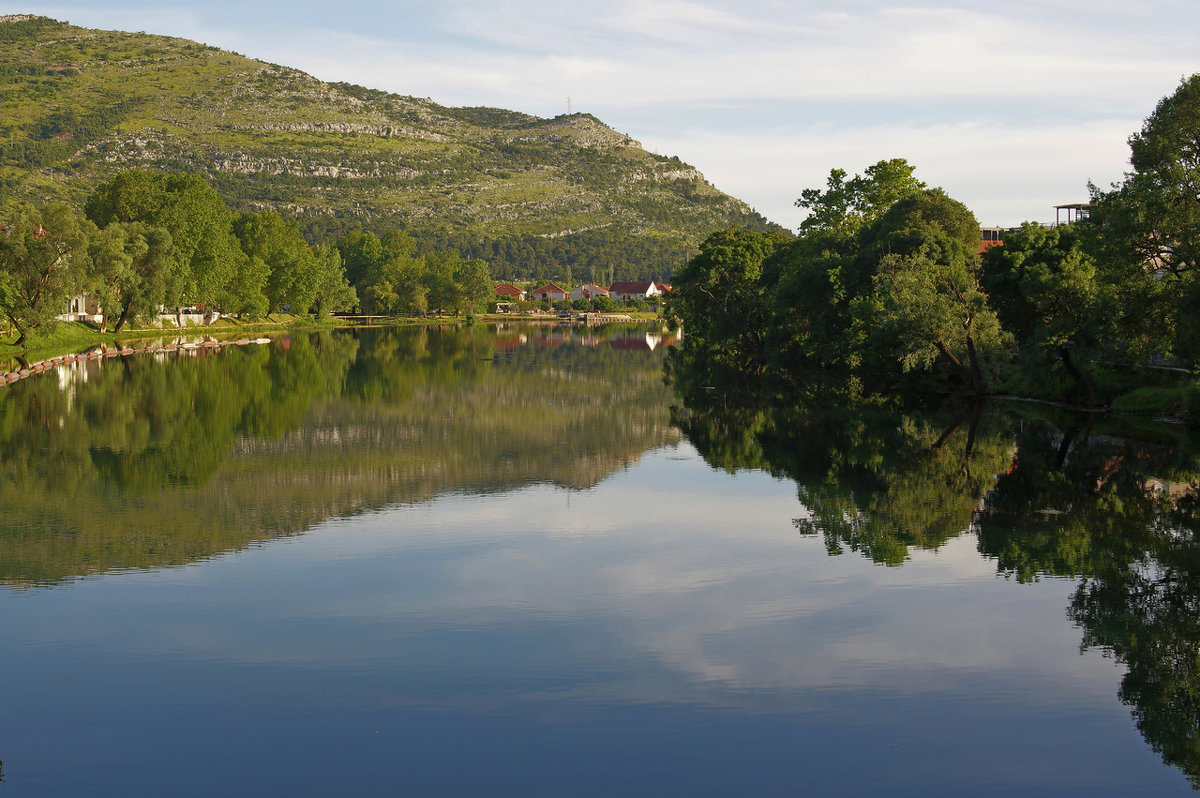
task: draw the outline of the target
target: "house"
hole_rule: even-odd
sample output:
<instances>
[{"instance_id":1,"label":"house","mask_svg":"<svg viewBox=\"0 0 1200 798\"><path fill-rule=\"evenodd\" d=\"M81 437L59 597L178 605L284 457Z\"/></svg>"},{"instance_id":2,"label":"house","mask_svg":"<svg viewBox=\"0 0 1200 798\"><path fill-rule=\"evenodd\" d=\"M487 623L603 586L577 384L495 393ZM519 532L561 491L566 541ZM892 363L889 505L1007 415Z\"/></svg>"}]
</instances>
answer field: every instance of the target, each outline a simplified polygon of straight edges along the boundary
<instances>
[{"instance_id":1,"label":"house","mask_svg":"<svg viewBox=\"0 0 1200 798\"><path fill-rule=\"evenodd\" d=\"M574 300L581 299L592 299L602 296L606 297L610 296L609 289L598 286L592 283L588 283L578 287L570 292L570 299Z\"/></svg>"},{"instance_id":2,"label":"house","mask_svg":"<svg viewBox=\"0 0 1200 798\"><path fill-rule=\"evenodd\" d=\"M98 298L85 293L69 298L65 311L57 316L60 321L86 321L98 324L102 323L104 317Z\"/></svg>"},{"instance_id":3,"label":"house","mask_svg":"<svg viewBox=\"0 0 1200 798\"><path fill-rule=\"evenodd\" d=\"M977 254L981 255L989 249L995 246L1002 246L1004 234L1007 228L993 227L981 227L981 240L977 250Z\"/></svg>"},{"instance_id":4,"label":"house","mask_svg":"<svg viewBox=\"0 0 1200 798\"><path fill-rule=\"evenodd\" d=\"M552 301L560 301L568 299L568 292L561 288L551 283L552 284L546 284L536 289L532 293L532 297L537 300L549 299Z\"/></svg>"},{"instance_id":5,"label":"house","mask_svg":"<svg viewBox=\"0 0 1200 798\"><path fill-rule=\"evenodd\" d=\"M614 282L609 288L610 296L615 300L642 300L662 294L657 285L651 281L643 282Z\"/></svg>"},{"instance_id":6,"label":"house","mask_svg":"<svg viewBox=\"0 0 1200 798\"><path fill-rule=\"evenodd\" d=\"M525 291L521 290L515 286L510 284L501 284L495 286L495 293L516 302L525 301L527 295Z\"/></svg>"}]
</instances>

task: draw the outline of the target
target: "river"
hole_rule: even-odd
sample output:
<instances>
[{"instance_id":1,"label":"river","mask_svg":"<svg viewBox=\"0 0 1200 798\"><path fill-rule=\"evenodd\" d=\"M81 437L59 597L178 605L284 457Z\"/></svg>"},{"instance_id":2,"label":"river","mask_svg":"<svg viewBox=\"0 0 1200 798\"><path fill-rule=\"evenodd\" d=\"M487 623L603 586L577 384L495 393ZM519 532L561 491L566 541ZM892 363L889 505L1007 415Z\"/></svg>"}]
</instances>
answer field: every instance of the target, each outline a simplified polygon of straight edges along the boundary
<instances>
[{"instance_id":1,"label":"river","mask_svg":"<svg viewBox=\"0 0 1200 798\"><path fill-rule=\"evenodd\" d=\"M278 337L269 344L135 355L65 365L0 389L0 675L8 687L0 720L0 796L903 795L1184 795L1200 765L1197 723L1200 557L1191 513L1196 457L1185 433L1150 424L1134 433L1047 414L871 419L686 406L662 380L668 337L630 329L472 328L336 331Z\"/></svg>"}]
</instances>

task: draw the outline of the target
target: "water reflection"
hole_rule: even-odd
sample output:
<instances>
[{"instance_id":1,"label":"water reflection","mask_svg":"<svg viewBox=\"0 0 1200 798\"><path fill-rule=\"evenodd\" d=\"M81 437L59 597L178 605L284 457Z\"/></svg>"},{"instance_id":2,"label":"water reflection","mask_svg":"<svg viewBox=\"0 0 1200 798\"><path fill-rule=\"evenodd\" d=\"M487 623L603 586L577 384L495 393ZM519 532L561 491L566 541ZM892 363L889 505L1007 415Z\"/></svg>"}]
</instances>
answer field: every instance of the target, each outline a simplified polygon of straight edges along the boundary
<instances>
[{"instance_id":1,"label":"water reflection","mask_svg":"<svg viewBox=\"0 0 1200 798\"><path fill-rule=\"evenodd\" d=\"M1191 674L1174 661L1196 653L1189 611L1189 444L1167 434L1153 439L1082 420L999 415L970 408L902 415L761 410L745 394L729 405L690 401L669 414L660 356L642 331L546 328L331 332L283 338L268 349L208 353L185 360L131 358L23 382L0 393L0 486L8 513L0 525L0 635L6 642L0 673L22 689L6 701L0 731L12 794L76 794L96 771L127 797L202 790L251 794L781 794L796 785L824 794L1125 794L1186 788L1138 739L1115 693L1120 676L1110 659L1078 656L1079 633L1062 618L1067 601L1088 645L1112 652L1130 669L1121 690L1147 739L1171 762L1192 773Z\"/></svg>"},{"instance_id":2,"label":"water reflection","mask_svg":"<svg viewBox=\"0 0 1200 798\"><path fill-rule=\"evenodd\" d=\"M203 350L186 357L140 355L72 364L2 389L0 406L0 580L19 584L46 584L106 570L184 564L268 538L303 531L328 518L401 502L424 501L448 491L501 491L540 481L584 490L640 457L645 450L678 439L668 422L659 353L597 345L626 337L624 330L530 330L519 348L506 344L514 333L480 326L469 328L341 331L285 336L268 347Z\"/></svg>"},{"instance_id":3,"label":"water reflection","mask_svg":"<svg viewBox=\"0 0 1200 798\"><path fill-rule=\"evenodd\" d=\"M1022 584L1049 576L1079 579L1067 614L1083 632L1082 650L1098 648L1127 666L1119 697L1130 706L1140 732L1166 762L1182 769L1194 786L1200 786L1200 540L1196 510L1200 502L1197 440L1184 429L1165 425L1132 426L1114 420L1038 407L972 407L920 413L760 406L748 401L728 405L720 391L706 390L684 378L677 383L685 403L674 410L677 423L710 464L727 470L762 469L794 481L805 515L794 522L801 534L821 535L831 556L849 549L887 566L909 562L915 551L935 551L968 532L976 532L979 552L994 560L998 572Z\"/></svg>"}]
</instances>

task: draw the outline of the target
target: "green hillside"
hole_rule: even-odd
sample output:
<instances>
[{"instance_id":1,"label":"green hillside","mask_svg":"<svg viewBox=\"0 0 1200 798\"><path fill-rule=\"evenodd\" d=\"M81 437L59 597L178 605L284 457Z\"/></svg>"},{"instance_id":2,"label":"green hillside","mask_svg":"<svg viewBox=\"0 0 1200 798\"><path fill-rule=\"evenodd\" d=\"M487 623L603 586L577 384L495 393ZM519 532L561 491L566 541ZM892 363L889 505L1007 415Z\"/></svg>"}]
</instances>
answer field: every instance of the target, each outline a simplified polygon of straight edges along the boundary
<instances>
[{"instance_id":1,"label":"green hillside","mask_svg":"<svg viewBox=\"0 0 1200 798\"><path fill-rule=\"evenodd\" d=\"M359 226L379 231L404 226L426 245L452 246L499 264L497 276L576 267L577 278L608 277L604 269L637 261L665 277L710 231L735 224L764 229L770 225L744 203L717 191L697 169L675 158L648 153L637 142L585 113L543 119L497 108L446 108L430 100L397 95L351 85L324 83L300 71L263 62L187 40L144 34L83 29L42 17L0 16L0 197L7 199L65 199L78 206L98 183L132 167L202 174L235 209L274 209L297 217L310 234L319 236Z\"/></svg>"}]
</instances>

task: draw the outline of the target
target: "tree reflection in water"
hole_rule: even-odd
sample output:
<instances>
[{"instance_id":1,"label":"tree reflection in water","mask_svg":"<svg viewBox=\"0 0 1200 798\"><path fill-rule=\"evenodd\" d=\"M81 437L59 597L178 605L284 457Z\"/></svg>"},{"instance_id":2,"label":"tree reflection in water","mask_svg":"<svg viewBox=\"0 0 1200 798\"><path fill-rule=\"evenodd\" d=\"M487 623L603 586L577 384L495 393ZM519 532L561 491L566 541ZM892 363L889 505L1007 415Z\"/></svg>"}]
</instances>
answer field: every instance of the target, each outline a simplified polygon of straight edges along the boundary
<instances>
[{"instance_id":1,"label":"tree reflection in water","mask_svg":"<svg viewBox=\"0 0 1200 798\"><path fill-rule=\"evenodd\" d=\"M638 458L645 450L679 439L669 422L659 353L602 346L604 330L582 342L530 332L517 347L491 327L475 326L444 329L378 329L291 335L267 347L231 348L184 357L139 355L81 364L6 387L0 402L0 582L43 586L117 568L151 568L190 563L276 536L302 532L325 520L397 503L420 502L450 491L500 491L541 482L586 489Z\"/></svg>"},{"instance_id":2,"label":"tree reflection in water","mask_svg":"<svg viewBox=\"0 0 1200 798\"><path fill-rule=\"evenodd\" d=\"M1082 630L1081 650L1098 649L1127 666L1120 693L1147 742L1200 789L1200 499L1197 440L1184 429L1163 425L1131 426L1109 419L1034 406L943 408L935 412L784 406L754 401L741 389L730 402L719 386L702 386L703 378L675 373L680 404L673 409L673 419L710 465L727 470L760 469L794 480L806 515L795 522L800 533L822 535L831 556L848 549L887 565L903 564L912 549L933 549L966 532L976 533L980 554L996 560L998 571L1019 583L1053 575L1079 579L1067 616Z\"/></svg>"}]
</instances>

